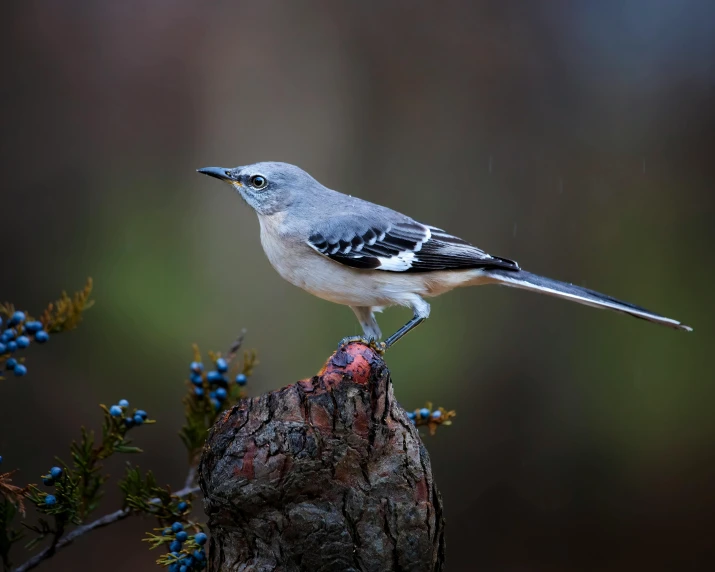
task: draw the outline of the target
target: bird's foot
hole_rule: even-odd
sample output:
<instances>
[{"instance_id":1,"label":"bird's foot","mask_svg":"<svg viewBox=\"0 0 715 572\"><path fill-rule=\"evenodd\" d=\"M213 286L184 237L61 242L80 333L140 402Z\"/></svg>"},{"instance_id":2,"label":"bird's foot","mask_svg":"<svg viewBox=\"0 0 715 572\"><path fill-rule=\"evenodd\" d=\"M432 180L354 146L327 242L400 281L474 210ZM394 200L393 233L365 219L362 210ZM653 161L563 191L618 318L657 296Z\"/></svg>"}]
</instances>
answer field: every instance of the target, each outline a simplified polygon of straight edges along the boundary
<instances>
[{"instance_id":1,"label":"bird's foot","mask_svg":"<svg viewBox=\"0 0 715 572\"><path fill-rule=\"evenodd\" d=\"M380 354L384 354L387 348L386 342L379 342L373 338L367 338L360 336L350 336L342 339L339 343L337 348L338 350L342 348L350 343L356 342L364 344Z\"/></svg>"}]
</instances>

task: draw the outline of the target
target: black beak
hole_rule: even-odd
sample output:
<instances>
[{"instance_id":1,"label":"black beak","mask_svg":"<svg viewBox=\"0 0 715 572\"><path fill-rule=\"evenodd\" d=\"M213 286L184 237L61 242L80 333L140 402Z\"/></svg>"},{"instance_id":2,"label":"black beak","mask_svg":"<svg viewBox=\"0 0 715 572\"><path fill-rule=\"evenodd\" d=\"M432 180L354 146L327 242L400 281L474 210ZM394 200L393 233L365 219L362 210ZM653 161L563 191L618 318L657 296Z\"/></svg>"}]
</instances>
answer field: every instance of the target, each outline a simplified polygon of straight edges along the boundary
<instances>
[{"instance_id":1,"label":"black beak","mask_svg":"<svg viewBox=\"0 0 715 572\"><path fill-rule=\"evenodd\" d=\"M229 169L224 168L220 167L207 167L196 170L197 172L222 180L232 180L231 174Z\"/></svg>"}]
</instances>

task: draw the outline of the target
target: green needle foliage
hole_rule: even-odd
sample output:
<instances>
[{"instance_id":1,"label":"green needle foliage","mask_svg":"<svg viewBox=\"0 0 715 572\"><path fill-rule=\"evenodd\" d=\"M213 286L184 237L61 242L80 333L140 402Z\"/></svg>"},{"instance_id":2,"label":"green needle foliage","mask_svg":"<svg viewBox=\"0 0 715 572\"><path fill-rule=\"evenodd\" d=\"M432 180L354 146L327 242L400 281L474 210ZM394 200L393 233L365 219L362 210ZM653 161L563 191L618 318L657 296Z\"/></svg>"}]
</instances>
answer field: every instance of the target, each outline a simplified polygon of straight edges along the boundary
<instances>
[{"instance_id":1,"label":"green needle foliage","mask_svg":"<svg viewBox=\"0 0 715 572\"><path fill-rule=\"evenodd\" d=\"M18 313L14 305L10 303L0 304L0 318L4 324L3 329L9 326L8 330L13 332L11 339L13 341L23 335L27 338L33 333L28 327L33 323L37 323L43 334L52 334L64 332L75 329L81 321L83 312L94 304L90 297L92 291L93 283L91 278L87 278L84 288L70 296L64 291L57 301L48 304L47 308L43 311L40 320L35 320L27 312L20 312L22 319L13 324L12 317ZM9 343L2 343L3 348L0 352L0 371L5 370L8 360L12 359L24 367L25 359L13 357L14 351L9 350ZM35 334L35 340L39 343L45 343L42 339ZM0 380L4 379L0 374Z\"/></svg>"},{"instance_id":2,"label":"green needle foliage","mask_svg":"<svg viewBox=\"0 0 715 572\"><path fill-rule=\"evenodd\" d=\"M195 382L187 381L188 392L183 399L186 421L179 434L187 449L190 465L197 464L208 432L222 412L229 409L248 394L236 380L241 373L247 378L251 376L255 367L258 363L255 351L251 350L244 352L242 361L235 360L243 340L243 333L230 348L224 360L228 368L217 384L209 380L209 373L202 368L200 372L194 372ZM211 392L220 387L225 388L227 395L225 399L219 400L210 397ZM194 344L194 363L202 364L202 358L198 346ZM222 357L219 353L209 352L209 357L215 368L218 360ZM202 391L196 392L197 386ZM201 381L197 381L200 375Z\"/></svg>"},{"instance_id":3,"label":"green needle foliage","mask_svg":"<svg viewBox=\"0 0 715 572\"><path fill-rule=\"evenodd\" d=\"M48 538L51 544L25 564L29 570L63 546L63 537L76 527L72 534L89 532L100 522L113 522L135 513L155 517L160 526L180 526L178 533L162 528L163 534L148 533L146 540L152 548L163 547L168 551L156 561L162 566L183 565L194 571L206 566L204 546L206 539L199 524L189 521L192 505L195 469L209 429L220 414L245 396L244 386L257 363L255 351L244 352L242 359L236 359L243 338L242 334L231 347L224 358L219 353L207 352L216 371L195 373L186 384L188 390L182 400L186 419L179 435L187 448L189 463L187 483L183 489L174 493L170 486L160 486L151 470L145 473L138 467L129 465L119 485L124 497L122 509L88 524L88 518L100 505L109 476L103 472L103 462L114 454L142 453L127 436L136 426L156 423L141 410L131 409L125 401L110 407L101 404L102 418L101 433L82 427L79 439L71 444L69 464L58 458L51 472L41 476L44 485L30 484L22 488L11 483L14 472L0 473L0 561L5 571L11 570L10 549L27 534L13 525L17 517L26 518L25 506L29 503L37 514L35 522L22 522L24 529L34 534L25 547L31 550ZM72 330L81 322L83 312L91 306L92 280L88 279L84 288L71 296L63 292L58 300L50 304L36 321L27 312L18 312L12 303L0 304L0 316L3 320L3 329L11 328L8 340L17 341L22 335L29 339L41 329L44 336ZM14 367L26 361L16 355L20 347L7 347L0 354L0 368L12 358ZM201 362L200 350L194 345L194 362ZM181 541L181 551L167 549L177 540ZM198 544L190 530L203 537Z\"/></svg>"},{"instance_id":4,"label":"green needle foliage","mask_svg":"<svg viewBox=\"0 0 715 572\"><path fill-rule=\"evenodd\" d=\"M158 519L160 524L165 525L184 520L191 509L191 503L192 495L180 498L172 494L170 488L159 486L151 470L144 475L138 467L127 467L126 477L119 483L120 488L124 494L124 508L152 516Z\"/></svg>"}]
</instances>

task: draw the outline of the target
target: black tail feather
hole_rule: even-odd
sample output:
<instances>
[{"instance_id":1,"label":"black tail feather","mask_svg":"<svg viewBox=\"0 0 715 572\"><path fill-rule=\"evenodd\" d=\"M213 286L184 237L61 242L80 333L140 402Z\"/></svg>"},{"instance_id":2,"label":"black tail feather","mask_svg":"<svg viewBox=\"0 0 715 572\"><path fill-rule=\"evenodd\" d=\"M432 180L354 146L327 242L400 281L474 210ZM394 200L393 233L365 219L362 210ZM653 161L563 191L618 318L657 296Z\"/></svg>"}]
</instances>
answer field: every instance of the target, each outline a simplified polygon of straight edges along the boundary
<instances>
[{"instance_id":1,"label":"black tail feather","mask_svg":"<svg viewBox=\"0 0 715 572\"><path fill-rule=\"evenodd\" d=\"M540 276L523 270L514 271L506 270L490 270L487 274L499 283L507 286L530 290L578 302L592 307L609 309L620 312L655 323L681 330L692 331L690 327L676 320L668 318L641 307L586 288Z\"/></svg>"}]
</instances>

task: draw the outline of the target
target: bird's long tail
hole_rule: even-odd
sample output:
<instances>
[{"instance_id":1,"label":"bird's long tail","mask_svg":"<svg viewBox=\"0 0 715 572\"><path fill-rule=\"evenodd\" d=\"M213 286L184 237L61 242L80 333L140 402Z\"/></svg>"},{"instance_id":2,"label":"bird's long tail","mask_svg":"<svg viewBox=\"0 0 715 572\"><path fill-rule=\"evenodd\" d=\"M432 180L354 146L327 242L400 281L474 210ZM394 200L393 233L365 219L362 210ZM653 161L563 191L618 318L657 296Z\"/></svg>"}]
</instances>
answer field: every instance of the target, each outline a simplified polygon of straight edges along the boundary
<instances>
[{"instance_id":1,"label":"bird's long tail","mask_svg":"<svg viewBox=\"0 0 715 572\"><path fill-rule=\"evenodd\" d=\"M570 300L597 308L608 309L623 313L675 329L687 331L692 331L692 328L677 321L652 312L646 309L582 287L544 277L521 270L515 271L511 270L493 269L487 273L496 283L512 287L529 290Z\"/></svg>"}]
</instances>

